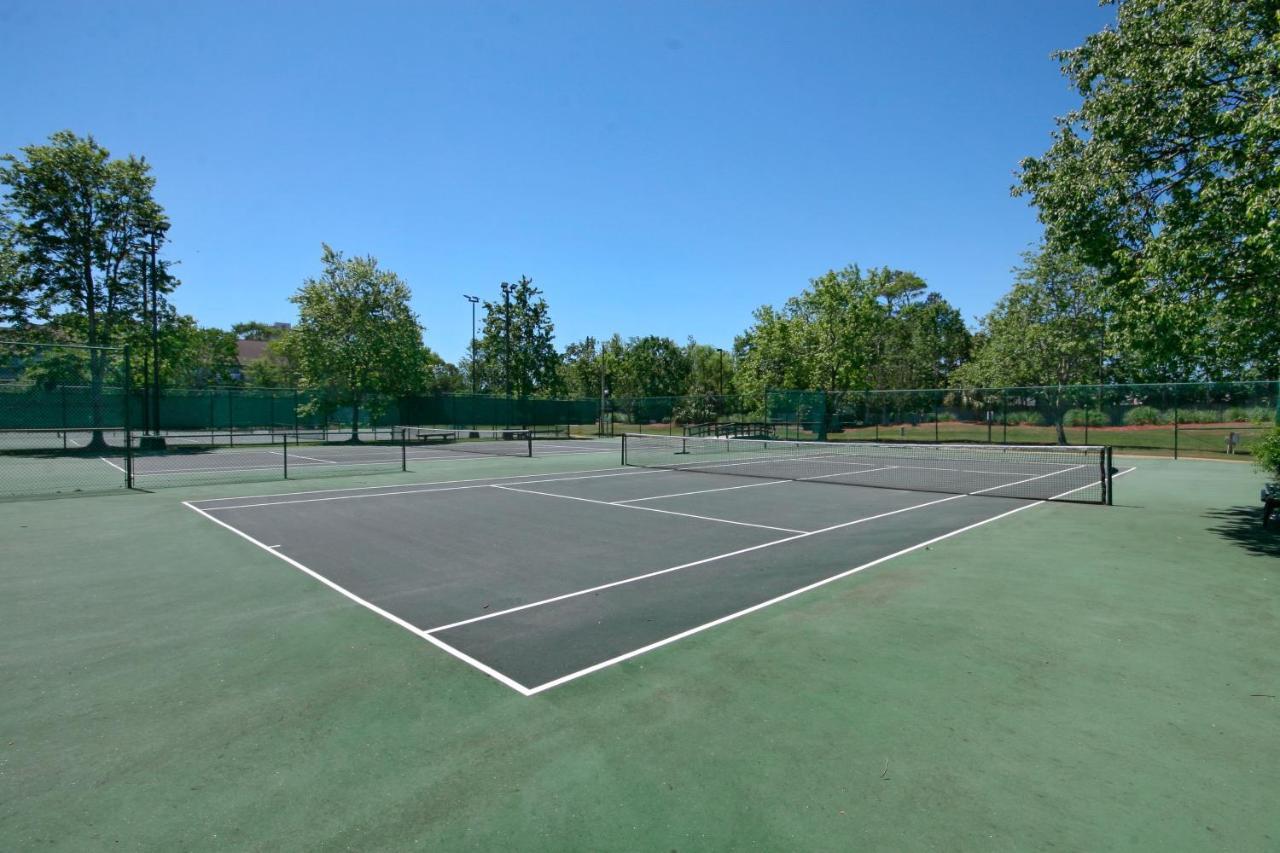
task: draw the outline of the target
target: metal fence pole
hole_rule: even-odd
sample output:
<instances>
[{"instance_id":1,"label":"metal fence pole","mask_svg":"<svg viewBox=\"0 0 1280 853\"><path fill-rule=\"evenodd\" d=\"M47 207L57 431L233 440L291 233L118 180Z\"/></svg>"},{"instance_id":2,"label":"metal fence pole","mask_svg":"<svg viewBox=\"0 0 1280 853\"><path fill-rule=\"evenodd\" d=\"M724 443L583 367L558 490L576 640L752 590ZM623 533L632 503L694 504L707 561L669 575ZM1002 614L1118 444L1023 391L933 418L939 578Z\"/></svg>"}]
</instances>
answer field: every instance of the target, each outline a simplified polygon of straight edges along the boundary
<instances>
[{"instance_id":1,"label":"metal fence pole","mask_svg":"<svg viewBox=\"0 0 1280 853\"><path fill-rule=\"evenodd\" d=\"M133 445L131 409L131 371L130 350L127 344L123 352L124 364L123 391L124 414L125 466L126 488L131 490L134 486Z\"/></svg>"}]
</instances>

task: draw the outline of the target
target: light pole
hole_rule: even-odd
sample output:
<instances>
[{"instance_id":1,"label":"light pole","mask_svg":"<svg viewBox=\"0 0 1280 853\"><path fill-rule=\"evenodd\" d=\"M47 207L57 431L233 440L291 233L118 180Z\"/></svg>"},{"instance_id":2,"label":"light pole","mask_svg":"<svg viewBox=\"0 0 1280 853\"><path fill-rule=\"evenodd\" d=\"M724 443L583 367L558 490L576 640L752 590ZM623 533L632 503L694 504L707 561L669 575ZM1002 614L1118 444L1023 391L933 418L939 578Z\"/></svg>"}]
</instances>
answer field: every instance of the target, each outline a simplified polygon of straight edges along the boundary
<instances>
[{"instance_id":1,"label":"light pole","mask_svg":"<svg viewBox=\"0 0 1280 853\"><path fill-rule=\"evenodd\" d=\"M471 304L471 354L470 367L472 390L474 396L477 392L476 355L475 315L476 305L479 301L479 297L464 294L464 298Z\"/></svg>"},{"instance_id":2,"label":"light pole","mask_svg":"<svg viewBox=\"0 0 1280 853\"><path fill-rule=\"evenodd\" d=\"M718 393L723 401L724 393L724 366L725 350L717 348L720 357L719 362L719 380L718 384L719 388Z\"/></svg>"},{"instance_id":3,"label":"light pole","mask_svg":"<svg viewBox=\"0 0 1280 853\"><path fill-rule=\"evenodd\" d=\"M510 295L514 287L507 282L501 282L504 304L504 327L505 349L504 365L505 391L507 398L511 397L512 388L511 365L511 334Z\"/></svg>"},{"instance_id":4,"label":"light pole","mask_svg":"<svg viewBox=\"0 0 1280 853\"><path fill-rule=\"evenodd\" d=\"M151 360L152 364L152 386L151 403L153 408L151 420L151 426L156 436L161 433L160 415L160 381L158 339L159 324L158 315L158 290L157 259L158 241L162 233L154 229L150 234L150 276L152 311L152 326L151 330L152 346Z\"/></svg>"}]
</instances>

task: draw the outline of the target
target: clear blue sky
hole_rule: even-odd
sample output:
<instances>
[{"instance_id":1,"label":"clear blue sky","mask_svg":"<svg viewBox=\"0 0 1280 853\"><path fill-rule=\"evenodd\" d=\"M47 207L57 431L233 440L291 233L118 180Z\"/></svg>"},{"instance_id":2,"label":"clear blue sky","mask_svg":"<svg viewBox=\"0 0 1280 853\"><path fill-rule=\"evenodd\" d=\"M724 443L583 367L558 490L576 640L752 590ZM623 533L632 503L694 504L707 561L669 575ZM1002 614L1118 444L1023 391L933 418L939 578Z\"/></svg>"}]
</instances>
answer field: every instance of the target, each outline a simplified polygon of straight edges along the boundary
<instances>
[{"instance_id":1,"label":"clear blue sky","mask_svg":"<svg viewBox=\"0 0 1280 853\"><path fill-rule=\"evenodd\" d=\"M116 155L145 154L159 179L157 193L173 223L167 256L180 262L176 305L204 325L294 319L288 295L318 269L322 240L349 254L372 254L409 282L431 346L452 361L466 352L471 319L462 292L496 299L499 282L527 274L547 292L560 346L589 334L658 334L728 347L760 303L780 303L829 268L855 264L915 270L973 321L1005 291L1019 254L1041 235L1033 210L1008 192L1019 159L1046 150L1053 120L1077 102L1050 56L1114 20L1114 9L1088 0L904 0L900 2L349 2L75 2L7 0L0 7L0 70L7 85L0 151L13 152L62 128L92 134Z\"/></svg>"}]
</instances>

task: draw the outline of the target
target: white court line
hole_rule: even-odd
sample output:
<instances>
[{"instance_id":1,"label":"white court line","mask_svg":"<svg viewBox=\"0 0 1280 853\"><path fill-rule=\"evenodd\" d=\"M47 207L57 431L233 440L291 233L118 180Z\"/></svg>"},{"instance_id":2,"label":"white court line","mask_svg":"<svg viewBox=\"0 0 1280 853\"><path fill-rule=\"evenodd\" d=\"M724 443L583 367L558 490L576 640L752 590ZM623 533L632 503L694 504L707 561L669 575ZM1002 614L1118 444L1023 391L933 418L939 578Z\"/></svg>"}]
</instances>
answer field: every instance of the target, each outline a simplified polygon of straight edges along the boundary
<instances>
[{"instance_id":1,"label":"white court line","mask_svg":"<svg viewBox=\"0 0 1280 853\"><path fill-rule=\"evenodd\" d=\"M794 533L802 533L806 531L721 518L667 510L651 507L635 506L568 495L516 488L510 485L493 485L491 488L514 492L571 500L600 505L632 510L645 511L734 525Z\"/></svg>"},{"instance_id":2,"label":"white court line","mask_svg":"<svg viewBox=\"0 0 1280 853\"><path fill-rule=\"evenodd\" d=\"M433 628L427 629L426 633L442 632L465 625L564 600L686 569L836 530L966 497L965 495L954 495L890 511L787 537L651 572L521 605Z\"/></svg>"},{"instance_id":3,"label":"white court line","mask_svg":"<svg viewBox=\"0 0 1280 853\"><path fill-rule=\"evenodd\" d=\"M776 485L794 481L788 480L766 480L759 482L755 482L742 485L697 490L614 501L614 505L625 505L638 502L656 500L725 491ZM697 472L684 472L688 474Z\"/></svg>"},{"instance_id":4,"label":"white court line","mask_svg":"<svg viewBox=\"0 0 1280 853\"><path fill-rule=\"evenodd\" d=\"M345 495L295 500L271 501L252 504L206 507L209 511L216 511L296 504L373 498L414 494L418 494L498 487L497 485L486 481L500 479L512 479L508 478L475 478L484 482L458 486L448 486L444 488L423 488L403 489L399 491L357 495ZM528 484L535 485L546 482L558 482L618 476L634 476L644 473L664 473L663 471L647 469L643 471L626 471L608 474L595 474L588 476L570 476L529 481ZM524 481L509 485L525 485ZM447 482L469 482L467 481L443 481Z\"/></svg>"},{"instance_id":5,"label":"white court line","mask_svg":"<svg viewBox=\"0 0 1280 853\"><path fill-rule=\"evenodd\" d=\"M316 458L295 453L289 458L296 458L329 464L341 464L333 460L329 460ZM267 452L277 455L283 456L285 452L272 450ZM389 459L386 461L394 461Z\"/></svg>"},{"instance_id":6,"label":"white court line","mask_svg":"<svg viewBox=\"0 0 1280 853\"><path fill-rule=\"evenodd\" d=\"M348 487L255 495L243 495L224 498L210 498L197 501L203 504L225 501L256 499L267 497L290 497L309 494L327 494L363 492L376 490L416 488L422 486L471 482L519 479L543 476L550 476L558 472L549 472L545 475L535 474L525 474L467 478L442 481L429 481L421 483L395 484L358 487ZM630 474L643 473L643 471L619 466L612 466L608 468L596 469L585 469L575 473L582 474L606 471ZM661 474L666 469L643 469Z\"/></svg>"},{"instance_id":7,"label":"white court line","mask_svg":"<svg viewBox=\"0 0 1280 853\"><path fill-rule=\"evenodd\" d=\"M973 495L979 495L984 493L1008 488L1052 476L1056 476L1071 471L1086 467L1085 465L1077 465L1061 471L1055 471L1022 480L1007 483L967 493ZM1095 485L1091 483L1089 485Z\"/></svg>"},{"instance_id":8,"label":"white court line","mask_svg":"<svg viewBox=\"0 0 1280 853\"><path fill-rule=\"evenodd\" d=\"M249 542L306 574L370 611L424 639L446 652L525 696L531 695L528 688L495 669L428 634L410 623L355 594L279 551L276 547L268 546L244 532L210 515L190 502L184 501L183 505L206 518L234 533Z\"/></svg>"},{"instance_id":9,"label":"white court line","mask_svg":"<svg viewBox=\"0 0 1280 853\"><path fill-rule=\"evenodd\" d=\"M447 630L463 625L486 620L510 613L622 585L750 552L887 517L971 496L970 494L960 494L937 499L807 532L735 551L613 582L599 586L479 616L442 626L428 629L428 633ZM1017 508L1021 509L1046 502L1042 500ZM629 508L644 509L640 507L624 507Z\"/></svg>"},{"instance_id":10,"label":"white court line","mask_svg":"<svg viewBox=\"0 0 1280 853\"><path fill-rule=\"evenodd\" d=\"M123 468L105 457L99 457L99 459L110 466L114 468L122 473L128 474L125 468Z\"/></svg>"},{"instance_id":11,"label":"white court line","mask_svg":"<svg viewBox=\"0 0 1280 853\"><path fill-rule=\"evenodd\" d=\"M741 489L815 480L828 479L853 473L868 473L866 470L856 472L840 472L803 478L770 480L763 482L758 482L735 486L714 488L616 501L609 502L617 505L624 505L638 502ZM683 471L683 473L699 473L695 471ZM889 470L885 469L871 469L872 471ZM718 476L713 473L708 476Z\"/></svg>"},{"instance_id":12,"label":"white court line","mask_svg":"<svg viewBox=\"0 0 1280 853\"><path fill-rule=\"evenodd\" d=\"M865 570L879 564L1005 517L1045 503L1044 500L1016 507L1008 511L916 544L767 600L726 615L577 671L562 676L529 689L527 695L534 695L621 662L733 620Z\"/></svg>"}]
</instances>

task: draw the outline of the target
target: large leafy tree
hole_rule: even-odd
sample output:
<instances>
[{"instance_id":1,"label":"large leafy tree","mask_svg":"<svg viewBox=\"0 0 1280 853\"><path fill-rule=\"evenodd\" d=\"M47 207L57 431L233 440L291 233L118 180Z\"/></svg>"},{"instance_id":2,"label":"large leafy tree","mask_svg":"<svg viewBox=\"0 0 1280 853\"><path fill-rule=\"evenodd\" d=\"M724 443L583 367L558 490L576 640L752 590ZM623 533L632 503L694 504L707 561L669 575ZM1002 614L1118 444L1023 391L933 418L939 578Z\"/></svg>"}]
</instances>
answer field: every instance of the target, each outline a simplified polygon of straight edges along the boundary
<instances>
[{"instance_id":1,"label":"large leafy tree","mask_svg":"<svg viewBox=\"0 0 1280 853\"><path fill-rule=\"evenodd\" d=\"M547 302L529 277L522 276L515 284L502 282L503 299L483 302L485 314L482 337L477 343L475 370L485 389L495 393L513 394L522 398L538 393L554 393L558 388L559 380L558 367L559 357L554 345L554 327Z\"/></svg>"},{"instance_id":2,"label":"large leafy tree","mask_svg":"<svg viewBox=\"0 0 1280 853\"><path fill-rule=\"evenodd\" d=\"M561 389L570 397L597 398L601 391L601 376L602 362L599 342L593 336L588 336L581 340L568 344L561 355L559 365Z\"/></svg>"},{"instance_id":3,"label":"large leafy tree","mask_svg":"<svg viewBox=\"0 0 1280 853\"><path fill-rule=\"evenodd\" d=\"M840 270L832 270L817 278L801 294L788 300L780 311L765 305L754 313L754 324L735 341L739 388L761 396L769 388L802 388L832 392L868 387L873 377L873 369L882 351L882 339L887 312L884 296L886 280L877 275L865 275L855 264Z\"/></svg>"},{"instance_id":4,"label":"large leafy tree","mask_svg":"<svg viewBox=\"0 0 1280 853\"><path fill-rule=\"evenodd\" d=\"M689 361L683 348L669 338L651 335L628 339L612 372L614 396L646 397L677 396L687 392L689 376Z\"/></svg>"},{"instance_id":5,"label":"large leafy tree","mask_svg":"<svg viewBox=\"0 0 1280 853\"><path fill-rule=\"evenodd\" d=\"M299 322L285 339L288 351L298 369L304 387L324 389L337 404L352 406L352 441L359 441L358 426L362 407L373 401L373 395L403 395L420 389L426 372L427 351L422 342L423 329L409 305L411 289L393 272L381 268L373 256L347 258L325 244L322 257L323 271L319 277L308 279L290 300L298 306Z\"/></svg>"},{"instance_id":6,"label":"large leafy tree","mask_svg":"<svg viewBox=\"0 0 1280 853\"><path fill-rule=\"evenodd\" d=\"M971 360L956 371L956 378L969 387L1018 386L1049 386L1034 393L1037 406L1054 422L1059 443L1067 443L1062 417L1073 401L1067 391L1057 386L1094 383L1100 380L1104 354L1105 316L1094 301L1097 279L1096 272L1071 256L1048 250L1024 255L1024 265L1016 270L1014 286L981 321L980 343Z\"/></svg>"},{"instance_id":7,"label":"large leafy tree","mask_svg":"<svg viewBox=\"0 0 1280 853\"><path fill-rule=\"evenodd\" d=\"M1199 369L1202 373L1275 376L1280 370L1280 10L1274 0L1119 0L1116 25L1090 37L1080 47L1057 56L1083 100L1079 107L1059 119L1052 146L1042 157L1024 159L1016 192L1031 196L1053 246L1076 255L1100 272L1096 290L1113 316L1113 331L1148 371Z\"/></svg>"},{"instance_id":8,"label":"large leafy tree","mask_svg":"<svg viewBox=\"0 0 1280 853\"><path fill-rule=\"evenodd\" d=\"M46 322L68 312L83 317L84 342L91 345L116 344L131 321L142 316L147 237L169 228L162 209L153 197L155 181L146 162L141 158L112 159L109 152L92 138L64 131L52 134L47 145L24 146L19 155L0 156L0 184L5 190L0 215L10 223L6 228L11 268L0 277L0 302L22 322L32 317ZM94 424L102 423L101 391L108 361L95 350L89 355ZM178 282L167 273L158 277L158 289L168 293ZM94 436L95 445L102 444L101 434Z\"/></svg>"}]
</instances>

